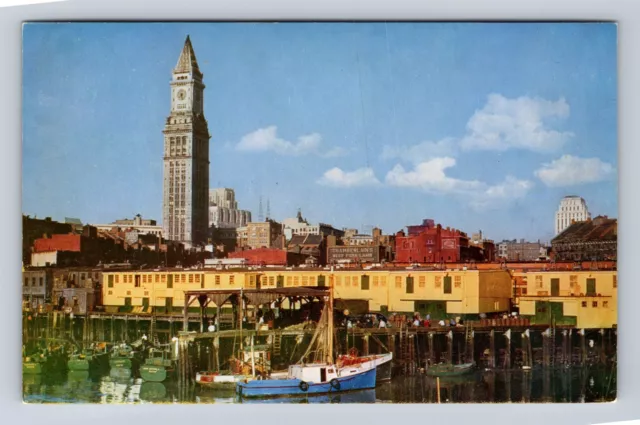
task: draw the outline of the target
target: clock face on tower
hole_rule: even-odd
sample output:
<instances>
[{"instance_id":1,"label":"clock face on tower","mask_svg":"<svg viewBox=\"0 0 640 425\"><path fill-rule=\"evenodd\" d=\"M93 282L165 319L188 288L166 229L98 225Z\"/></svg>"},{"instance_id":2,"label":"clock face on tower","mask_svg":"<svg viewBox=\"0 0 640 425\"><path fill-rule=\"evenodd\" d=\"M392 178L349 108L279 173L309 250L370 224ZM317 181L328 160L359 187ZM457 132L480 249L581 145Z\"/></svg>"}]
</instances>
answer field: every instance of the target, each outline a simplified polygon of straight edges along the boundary
<instances>
[{"instance_id":1,"label":"clock face on tower","mask_svg":"<svg viewBox=\"0 0 640 425\"><path fill-rule=\"evenodd\" d=\"M184 89L180 89L177 94L178 99L180 100L184 100L186 96L186 93Z\"/></svg>"}]
</instances>

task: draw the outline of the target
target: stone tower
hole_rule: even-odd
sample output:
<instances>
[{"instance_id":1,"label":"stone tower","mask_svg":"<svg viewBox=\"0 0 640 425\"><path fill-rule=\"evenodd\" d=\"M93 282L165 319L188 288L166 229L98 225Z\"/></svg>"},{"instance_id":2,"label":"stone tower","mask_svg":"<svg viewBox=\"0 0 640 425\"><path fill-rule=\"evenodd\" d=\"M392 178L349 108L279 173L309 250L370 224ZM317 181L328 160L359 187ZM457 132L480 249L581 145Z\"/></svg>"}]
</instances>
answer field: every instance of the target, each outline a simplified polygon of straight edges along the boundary
<instances>
[{"instance_id":1,"label":"stone tower","mask_svg":"<svg viewBox=\"0 0 640 425\"><path fill-rule=\"evenodd\" d=\"M163 211L163 232L167 239L183 242L188 247L205 243L207 239L208 223L209 157L209 138L208 125L203 113L203 93L205 86L189 36L188 35L172 76L171 87L171 109L164 128Z\"/></svg>"}]
</instances>

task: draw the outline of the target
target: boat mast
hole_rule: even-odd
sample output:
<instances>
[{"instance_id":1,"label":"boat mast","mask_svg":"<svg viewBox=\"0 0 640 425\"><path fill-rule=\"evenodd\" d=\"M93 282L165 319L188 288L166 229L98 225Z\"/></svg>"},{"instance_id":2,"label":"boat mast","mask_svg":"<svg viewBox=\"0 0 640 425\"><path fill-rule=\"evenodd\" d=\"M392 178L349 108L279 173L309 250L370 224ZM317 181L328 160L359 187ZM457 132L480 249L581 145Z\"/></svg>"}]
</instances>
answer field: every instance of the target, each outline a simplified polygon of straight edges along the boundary
<instances>
[{"instance_id":1,"label":"boat mast","mask_svg":"<svg viewBox=\"0 0 640 425\"><path fill-rule=\"evenodd\" d=\"M333 364L333 345L334 329L333 298L333 283L334 277L333 272L333 268L332 266L329 282L329 299L327 311L328 326L327 329L328 352L327 357L328 357L327 364Z\"/></svg>"}]
</instances>

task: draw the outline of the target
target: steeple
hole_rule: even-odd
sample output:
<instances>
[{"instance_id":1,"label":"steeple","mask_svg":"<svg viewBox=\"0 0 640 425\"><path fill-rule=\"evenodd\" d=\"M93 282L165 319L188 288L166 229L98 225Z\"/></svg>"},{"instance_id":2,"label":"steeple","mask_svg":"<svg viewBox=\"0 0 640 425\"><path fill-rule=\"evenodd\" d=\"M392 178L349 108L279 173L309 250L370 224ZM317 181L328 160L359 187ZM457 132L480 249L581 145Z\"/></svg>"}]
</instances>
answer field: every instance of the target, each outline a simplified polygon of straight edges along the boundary
<instances>
[{"instance_id":1,"label":"steeple","mask_svg":"<svg viewBox=\"0 0 640 425\"><path fill-rule=\"evenodd\" d=\"M191 73L198 76L202 77L202 73L200 72L194 51L193 47L191 43L189 35L187 35L184 46L176 66L174 70L175 73Z\"/></svg>"}]
</instances>

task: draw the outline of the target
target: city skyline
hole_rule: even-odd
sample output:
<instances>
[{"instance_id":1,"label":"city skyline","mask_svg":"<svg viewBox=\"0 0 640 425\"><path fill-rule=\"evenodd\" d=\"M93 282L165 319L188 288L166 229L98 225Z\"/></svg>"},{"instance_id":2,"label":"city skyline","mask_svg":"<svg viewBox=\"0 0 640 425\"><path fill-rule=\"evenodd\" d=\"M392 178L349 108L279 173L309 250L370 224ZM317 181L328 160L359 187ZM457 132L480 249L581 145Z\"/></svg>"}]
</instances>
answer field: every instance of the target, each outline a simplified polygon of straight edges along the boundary
<instances>
[{"instance_id":1,"label":"city skyline","mask_svg":"<svg viewBox=\"0 0 640 425\"><path fill-rule=\"evenodd\" d=\"M294 216L300 207L310 222L328 222L335 226L359 228L372 223L390 234L428 217L471 234L479 230L492 239L550 240L554 232L554 215L563 196L575 194L584 198L593 215L617 216L617 132L616 25L612 24L374 24L29 24L24 27L23 213L41 216L78 216L87 222L109 222L135 212L160 221L162 206L162 130L170 102L167 84L187 33L191 37L206 84L204 107L211 134L209 187L233 187L243 207L256 214L260 197L271 199L271 215L280 220Z\"/></svg>"}]
</instances>

